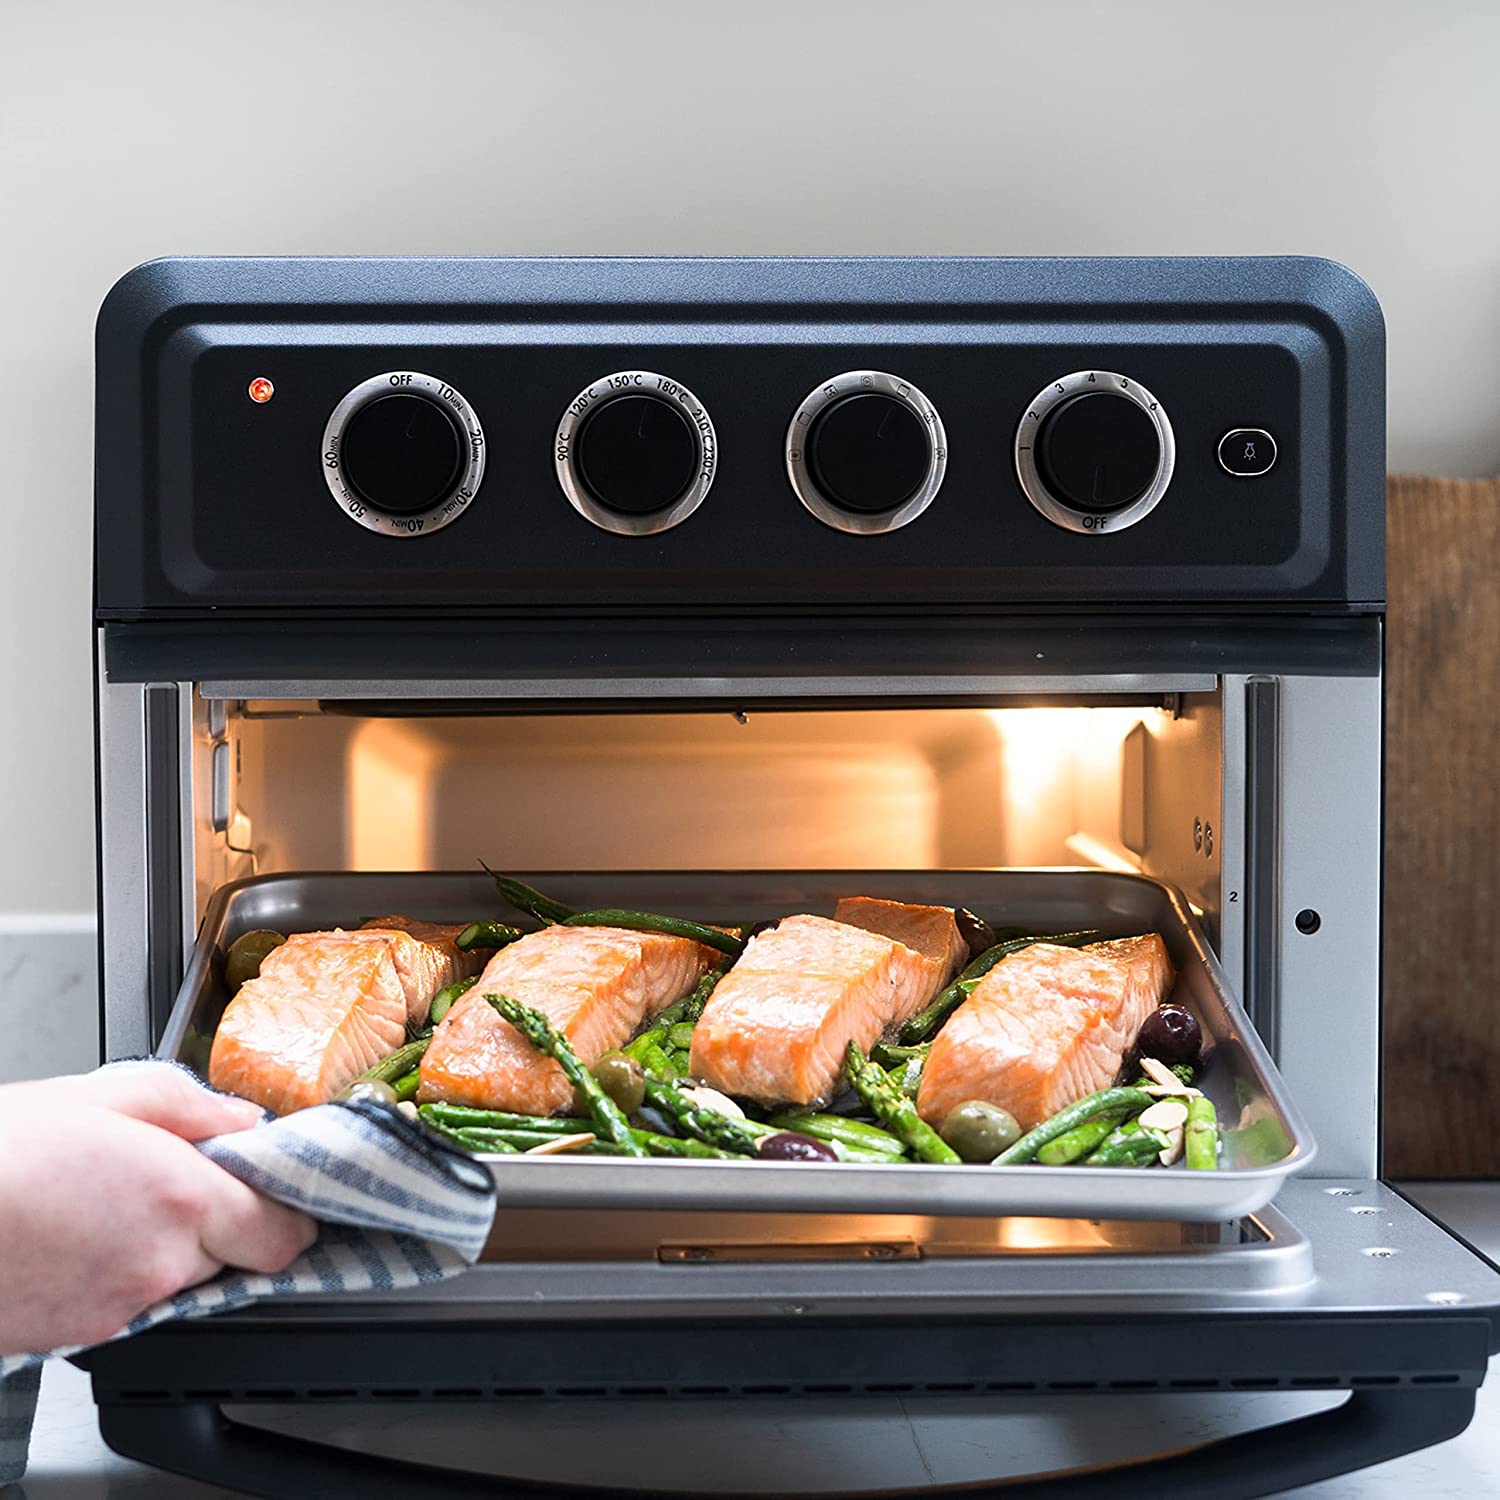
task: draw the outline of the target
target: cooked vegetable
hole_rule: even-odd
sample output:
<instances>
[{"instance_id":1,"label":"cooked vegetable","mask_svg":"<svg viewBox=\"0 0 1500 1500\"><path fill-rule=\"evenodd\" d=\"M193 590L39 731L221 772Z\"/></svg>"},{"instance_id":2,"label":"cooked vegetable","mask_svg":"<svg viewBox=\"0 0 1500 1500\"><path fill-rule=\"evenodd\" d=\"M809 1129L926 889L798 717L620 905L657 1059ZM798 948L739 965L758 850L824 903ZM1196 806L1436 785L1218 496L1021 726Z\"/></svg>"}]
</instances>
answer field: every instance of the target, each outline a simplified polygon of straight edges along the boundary
<instances>
[{"instance_id":1,"label":"cooked vegetable","mask_svg":"<svg viewBox=\"0 0 1500 1500\"><path fill-rule=\"evenodd\" d=\"M645 1149L634 1141L626 1117L577 1056L567 1039L553 1029L544 1015L509 997L486 994L485 999L538 1050L553 1058L588 1103L590 1115L602 1138L619 1146L626 1155L645 1156Z\"/></svg>"},{"instance_id":2,"label":"cooked vegetable","mask_svg":"<svg viewBox=\"0 0 1500 1500\"><path fill-rule=\"evenodd\" d=\"M903 1064L914 1059L925 1060L931 1049L931 1042L910 1046L905 1046L881 1042L872 1047L870 1054L871 1060L887 1068L893 1068L899 1064Z\"/></svg>"},{"instance_id":3,"label":"cooked vegetable","mask_svg":"<svg viewBox=\"0 0 1500 1500\"><path fill-rule=\"evenodd\" d=\"M514 1130L497 1130L480 1127L445 1128L428 1119L429 1126L471 1151L504 1154L523 1152L527 1154L551 1154L543 1148L558 1149L558 1143L570 1139L578 1143L566 1154L632 1156L667 1156L722 1159L732 1159L732 1153L723 1152L692 1139L679 1139L643 1131L632 1131L628 1146L600 1140L591 1132L568 1134L553 1132ZM581 1138L586 1135L591 1138L585 1142Z\"/></svg>"},{"instance_id":4,"label":"cooked vegetable","mask_svg":"<svg viewBox=\"0 0 1500 1500\"><path fill-rule=\"evenodd\" d=\"M611 927L658 932L691 940L736 957L743 949L743 940L736 935L689 919L644 912L618 909L601 909L577 914L562 919L563 925Z\"/></svg>"},{"instance_id":5,"label":"cooked vegetable","mask_svg":"<svg viewBox=\"0 0 1500 1500\"><path fill-rule=\"evenodd\" d=\"M923 1067L926 1059L913 1058L906 1063L890 1070L889 1076L893 1086L910 1099L915 1100L919 1094Z\"/></svg>"},{"instance_id":6,"label":"cooked vegetable","mask_svg":"<svg viewBox=\"0 0 1500 1500\"><path fill-rule=\"evenodd\" d=\"M1202 1056L1202 1037L1200 1025L1193 1012L1181 1005L1169 1003L1162 1005L1148 1016L1139 1031L1136 1044L1139 1051L1157 1058L1169 1065L1197 1066Z\"/></svg>"},{"instance_id":7,"label":"cooked vegetable","mask_svg":"<svg viewBox=\"0 0 1500 1500\"><path fill-rule=\"evenodd\" d=\"M576 1133L589 1128L591 1122L586 1119L528 1115L436 1102L419 1105L419 1114L424 1122L452 1129L480 1128L565 1134Z\"/></svg>"},{"instance_id":8,"label":"cooked vegetable","mask_svg":"<svg viewBox=\"0 0 1500 1500\"><path fill-rule=\"evenodd\" d=\"M1097 1092L1064 1109L1023 1136L1010 1147L994 1159L993 1165L1013 1165L1032 1161L1042 1146L1103 1113L1135 1113L1148 1107L1153 1101L1150 1095L1133 1088L1112 1088Z\"/></svg>"},{"instance_id":9,"label":"cooked vegetable","mask_svg":"<svg viewBox=\"0 0 1500 1500\"><path fill-rule=\"evenodd\" d=\"M1110 1135L1093 1153L1083 1159L1082 1165L1115 1167L1126 1166L1150 1166L1164 1148L1163 1141L1152 1132L1138 1130L1130 1133L1124 1126Z\"/></svg>"},{"instance_id":10,"label":"cooked vegetable","mask_svg":"<svg viewBox=\"0 0 1500 1500\"><path fill-rule=\"evenodd\" d=\"M694 1026L692 1022L678 1022L671 1027L667 1035L667 1045L669 1049L678 1051L691 1049Z\"/></svg>"},{"instance_id":11,"label":"cooked vegetable","mask_svg":"<svg viewBox=\"0 0 1500 1500\"><path fill-rule=\"evenodd\" d=\"M1139 1059L1140 1069L1145 1076L1132 1085L1150 1091L1156 1091L1180 1097L1189 1097L1199 1092L1193 1085L1195 1070L1180 1064L1169 1068L1154 1057L1144 1056Z\"/></svg>"},{"instance_id":12,"label":"cooked vegetable","mask_svg":"<svg viewBox=\"0 0 1500 1500\"><path fill-rule=\"evenodd\" d=\"M431 1039L429 1035L407 1043L392 1052L361 1074L354 1084L370 1081L392 1084L418 1066L427 1049Z\"/></svg>"},{"instance_id":13,"label":"cooked vegetable","mask_svg":"<svg viewBox=\"0 0 1500 1500\"><path fill-rule=\"evenodd\" d=\"M1077 948L1102 939L1103 932L1090 931L1048 935L1028 936L995 944L975 959L923 1011L904 1022L898 1037L903 1044L911 1045L928 1039L973 990L986 973L1003 959L1031 945L1042 942Z\"/></svg>"},{"instance_id":14,"label":"cooked vegetable","mask_svg":"<svg viewBox=\"0 0 1500 1500\"><path fill-rule=\"evenodd\" d=\"M450 1128L431 1120L422 1121L427 1129L449 1144L467 1152L484 1152L494 1154L518 1154L518 1148L496 1137L491 1143L470 1138L466 1130Z\"/></svg>"},{"instance_id":15,"label":"cooked vegetable","mask_svg":"<svg viewBox=\"0 0 1500 1500\"><path fill-rule=\"evenodd\" d=\"M544 895L529 885L509 877L498 875L481 861L481 865L490 876L502 898L515 908L527 912L547 924L560 923L575 914L573 909Z\"/></svg>"},{"instance_id":16,"label":"cooked vegetable","mask_svg":"<svg viewBox=\"0 0 1500 1500\"><path fill-rule=\"evenodd\" d=\"M527 934L521 929L494 921L476 921L460 932L454 940L457 947L464 951L475 949L496 949L509 945Z\"/></svg>"},{"instance_id":17,"label":"cooked vegetable","mask_svg":"<svg viewBox=\"0 0 1500 1500\"><path fill-rule=\"evenodd\" d=\"M877 1066L868 1062L859 1046L851 1040L845 1052L845 1074L862 1100L920 1160L941 1164L959 1163L961 1159L945 1141L920 1118L912 1101L893 1088L884 1072Z\"/></svg>"},{"instance_id":18,"label":"cooked vegetable","mask_svg":"<svg viewBox=\"0 0 1500 1500\"><path fill-rule=\"evenodd\" d=\"M398 1101L397 1093L391 1083L378 1079L360 1078L347 1085L336 1097L336 1102L349 1103L366 1102L394 1108Z\"/></svg>"},{"instance_id":19,"label":"cooked vegetable","mask_svg":"<svg viewBox=\"0 0 1500 1500\"><path fill-rule=\"evenodd\" d=\"M414 1100L420 1083L420 1069L414 1069L392 1082L391 1086L394 1091L396 1102L401 1103Z\"/></svg>"},{"instance_id":20,"label":"cooked vegetable","mask_svg":"<svg viewBox=\"0 0 1500 1500\"><path fill-rule=\"evenodd\" d=\"M283 934L269 929L257 929L242 934L233 941L227 951L225 962L225 983L232 995L248 980L257 977L264 958L287 940Z\"/></svg>"},{"instance_id":21,"label":"cooked vegetable","mask_svg":"<svg viewBox=\"0 0 1500 1500\"><path fill-rule=\"evenodd\" d=\"M646 1079L641 1062L621 1051L610 1051L599 1058L592 1071L600 1086L625 1115L629 1115L639 1108L644 1098Z\"/></svg>"},{"instance_id":22,"label":"cooked vegetable","mask_svg":"<svg viewBox=\"0 0 1500 1500\"><path fill-rule=\"evenodd\" d=\"M1069 1164L1087 1156L1103 1142L1126 1116L1118 1112L1109 1112L1084 1122L1043 1145L1037 1150L1035 1159L1042 1164L1052 1166Z\"/></svg>"},{"instance_id":23,"label":"cooked vegetable","mask_svg":"<svg viewBox=\"0 0 1500 1500\"><path fill-rule=\"evenodd\" d=\"M637 1136L651 1155L674 1157L729 1160L742 1159L742 1154L717 1148L695 1138L681 1138L638 1131Z\"/></svg>"},{"instance_id":24,"label":"cooked vegetable","mask_svg":"<svg viewBox=\"0 0 1500 1500\"><path fill-rule=\"evenodd\" d=\"M963 1161L974 1163L992 1161L1021 1137L1021 1131L1014 1117L1007 1111L986 1101L970 1100L955 1106L945 1118L940 1129L941 1137Z\"/></svg>"},{"instance_id":25,"label":"cooked vegetable","mask_svg":"<svg viewBox=\"0 0 1500 1500\"><path fill-rule=\"evenodd\" d=\"M966 908L957 908L954 913L955 923L960 935L967 942L971 961L996 945L998 941L994 930L989 923Z\"/></svg>"},{"instance_id":26,"label":"cooked vegetable","mask_svg":"<svg viewBox=\"0 0 1500 1500\"><path fill-rule=\"evenodd\" d=\"M433 998L430 1010L430 1020L433 1027L440 1023L457 1000L477 983L478 976L473 976L458 981L439 990Z\"/></svg>"},{"instance_id":27,"label":"cooked vegetable","mask_svg":"<svg viewBox=\"0 0 1500 1500\"><path fill-rule=\"evenodd\" d=\"M717 1148L743 1155L754 1155L756 1148L756 1136L744 1129L742 1121L734 1120L712 1109L701 1107L669 1083L647 1075L644 1084L645 1100L667 1115L687 1134Z\"/></svg>"},{"instance_id":28,"label":"cooked vegetable","mask_svg":"<svg viewBox=\"0 0 1500 1500\"><path fill-rule=\"evenodd\" d=\"M897 1158L905 1155L905 1147L900 1139L877 1126L835 1115L825 1114L799 1114L791 1112L773 1116L769 1124L779 1130L812 1137L823 1141L843 1144L859 1150L870 1151Z\"/></svg>"},{"instance_id":29,"label":"cooked vegetable","mask_svg":"<svg viewBox=\"0 0 1500 1500\"><path fill-rule=\"evenodd\" d=\"M838 1161L838 1156L831 1146L807 1135L791 1132L782 1132L762 1138L759 1144L758 1155L769 1160L797 1162L808 1161Z\"/></svg>"},{"instance_id":30,"label":"cooked vegetable","mask_svg":"<svg viewBox=\"0 0 1500 1500\"><path fill-rule=\"evenodd\" d=\"M1216 1170L1218 1166L1218 1130L1216 1110L1211 1100L1203 1095L1189 1100L1184 1145L1186 1164L1190 1170Z\"/></svg>"}]
</instances>

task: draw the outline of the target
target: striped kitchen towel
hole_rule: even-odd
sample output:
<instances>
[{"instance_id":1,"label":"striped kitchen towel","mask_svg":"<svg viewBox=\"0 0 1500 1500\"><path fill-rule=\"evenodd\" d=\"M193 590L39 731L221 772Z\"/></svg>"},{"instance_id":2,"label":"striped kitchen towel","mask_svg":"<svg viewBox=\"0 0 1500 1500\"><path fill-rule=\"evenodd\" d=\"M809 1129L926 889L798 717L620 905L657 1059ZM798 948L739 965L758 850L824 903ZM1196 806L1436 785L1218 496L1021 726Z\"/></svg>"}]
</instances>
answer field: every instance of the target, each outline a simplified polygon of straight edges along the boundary
<instances>
[{"instance_id":1,"label":"striped kitchen towel","mask_svg":"<svg viewBox=\"0 0 1500 1500\"><path fill-rule=\"evenodd\" d=\"M262 1298L392 1289L438 1282L475 1263L487 1238L495 1210L495 1189L489 1174L470 1158L449 1148L393 1110L364 1102L313 1107L250 1130L205 1140L198 1148L223 1168L261 1192L318 1218L325 1226L314 1246L276 1275L230 1272L145 1310L115 1337L127 1337L171 1319L203 1316L242 1308ZM19 1479L24 1472L43 1362L52 1355L77 1353L78 1347L0 1357L0 1487Z\"/></svg>"}]
</instances>

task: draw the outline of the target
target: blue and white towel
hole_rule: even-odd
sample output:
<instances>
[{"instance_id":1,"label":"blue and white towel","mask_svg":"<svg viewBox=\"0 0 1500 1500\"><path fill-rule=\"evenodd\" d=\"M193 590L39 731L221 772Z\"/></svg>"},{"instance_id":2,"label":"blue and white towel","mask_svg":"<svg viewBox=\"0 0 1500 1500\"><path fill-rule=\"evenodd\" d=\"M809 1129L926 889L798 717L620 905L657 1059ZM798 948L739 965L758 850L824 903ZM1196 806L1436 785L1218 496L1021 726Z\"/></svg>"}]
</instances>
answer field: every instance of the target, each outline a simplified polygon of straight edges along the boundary
<instances>
[{"instance_id":1,"label":"blue and white towel","mask_svg":"<svg viewBox=\"0 0 1500 1500\"><path fill-rule=\"evenodd\" d=\"M276 1275L230 1272L145 1310L115 1337L128 1337L168 1320L203 1316L242 1308L262 1298L392 1289L432 1283L456 1274L477 1260L489 1233L496 1206L493 1180L479 1164L446 1146L391 1109L363 1104L317 1106L255 1128L203 1141L198 1148L227 1171L276 1200L307 1212L325 1225L314 1246ZM43 1361L51 1357L79 1352L73 1347L0 1358L0 1488L24 1474Z\"/></svg>"}]
</instances>

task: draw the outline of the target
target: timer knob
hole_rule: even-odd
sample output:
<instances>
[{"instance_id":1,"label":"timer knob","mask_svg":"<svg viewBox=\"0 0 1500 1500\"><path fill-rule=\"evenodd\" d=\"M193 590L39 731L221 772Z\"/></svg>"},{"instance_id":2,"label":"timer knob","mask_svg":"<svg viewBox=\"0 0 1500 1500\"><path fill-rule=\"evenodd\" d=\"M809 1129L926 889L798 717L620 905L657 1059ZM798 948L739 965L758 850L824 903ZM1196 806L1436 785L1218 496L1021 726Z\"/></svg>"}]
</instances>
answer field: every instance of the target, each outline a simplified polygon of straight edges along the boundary
<instances>
[{"instance_id":1,"label":"timer knob","mask_svg":"<svg viewBox=\"0 0 1500 1500\"><path fill-rule=\"evenodd\" d=\"M364 381L345 394L329 418L323 434L322 458L325 481L341 510L365 529L392 536L415 537L442 529L465 511L479 488L485 465L484 434L470 404L451 384L418 371L391 371Z\"/></svg>"},{"instance_id":2,"label":"timer knob","mask_svg":"<svg viewBox=\"0 0 1500 1500\"><path fill-rule=\"evenodd\" d=\"M680 524L700 505L713 482L717 460L716 434L710 417L700 400L677 380L649 371L625 370L598 379L577 394L565 410L555 435L554 458L559 485L575 510L599 528L626 536L652 535Z\"/></svg>"},{"instance_id":3,"label":"timer knob","mask_svg":"<svg viewBox=\"0 0 1500 1500\"><path fill-rule=\"evenodd\" d=\"M404 393L385 394L359 409L344 427L342 440L344 481L366 503L392 515L409 516L427 511L453 489L465 457L465 442L457 424L441 406L423 396Z\"/></svg>"},{"instance_id":4,"label":"timer knob","mask_svg":"<svg viewBox=\"0 0 1500 1500\"><path fill-rule=\"evenodd\" d=\"M810 392L795 414L786 434L785 457L789 482L804 507L819 520L836 529L858 536L893 531L917 518L932 503L945 475L947 456L945 432L937 412L920 390L899 376L877 371L855 370L835 376Z\"/></svg>"},{"instance_id":5,"label":"timer knob","mask_svg":"<svg viewBox=\"0 0 1500 1500\"><path fill-rule=\"evenodd\" d=\"M592 495L605 506L628 515L646 515L671 505L690 485L697 469L698 447L695 432L677 408L650 394L627 394L598 407L586 418L576 437L576 458L580 477Z\"/></svg>"},{"instance_id":6,"label":"timer knob","mask_svg":"<svg viewBox=\"0 0 1500 1500\"><path fill-rule=\"evenodd\" d=\"M1156 397L1131 378L1107 371L1078 371L1052 382L1036 396L1021 420L1015 439L1015 467L1023 492L1036 510L1059 527L1087 534L1121 530L1138 522L1155 507L1171 482L1176 447L1170 422Z\"/></svg>"}]
</instances>

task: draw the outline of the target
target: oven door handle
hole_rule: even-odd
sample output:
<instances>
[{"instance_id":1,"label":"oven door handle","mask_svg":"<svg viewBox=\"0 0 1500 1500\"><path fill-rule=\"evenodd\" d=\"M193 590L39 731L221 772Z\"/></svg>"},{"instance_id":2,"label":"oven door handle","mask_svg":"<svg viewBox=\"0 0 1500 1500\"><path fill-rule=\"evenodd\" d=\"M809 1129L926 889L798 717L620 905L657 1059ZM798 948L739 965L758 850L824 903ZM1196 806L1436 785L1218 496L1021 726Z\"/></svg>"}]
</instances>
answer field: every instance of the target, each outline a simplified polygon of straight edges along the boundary
<instances>
[{"instance_id":1,"label":"oven door handle","mask_svg":"<svg viewBox=\"0 0 1500 1500\"><path fill-rule=\"evenodd\" d=\"M947 1494L967 1500L1076 1500L1097 1496L1106 1478L1112 1500L1167 1500L1213 1494L1216 1500L1246 1500L1345 1474L1449 1439L1466 1429L1473 1415L1476 1391L1468 1386L1442 1389L1356 1390L1342 1405L1289 1421L1236 1434L1204 1445L1121 1465L1026 1478L886 1492L930 1500ZM98 1409L102 1436L113 1451L159 1468L271 1500L306 1500L310 1496L391 1493L408 1500L683 1500L688 1491L567 1485L496 1475L482 1475L354 1452L231 1422L213 1402L104 1404Z\"/></svg>"}]
</instances>

